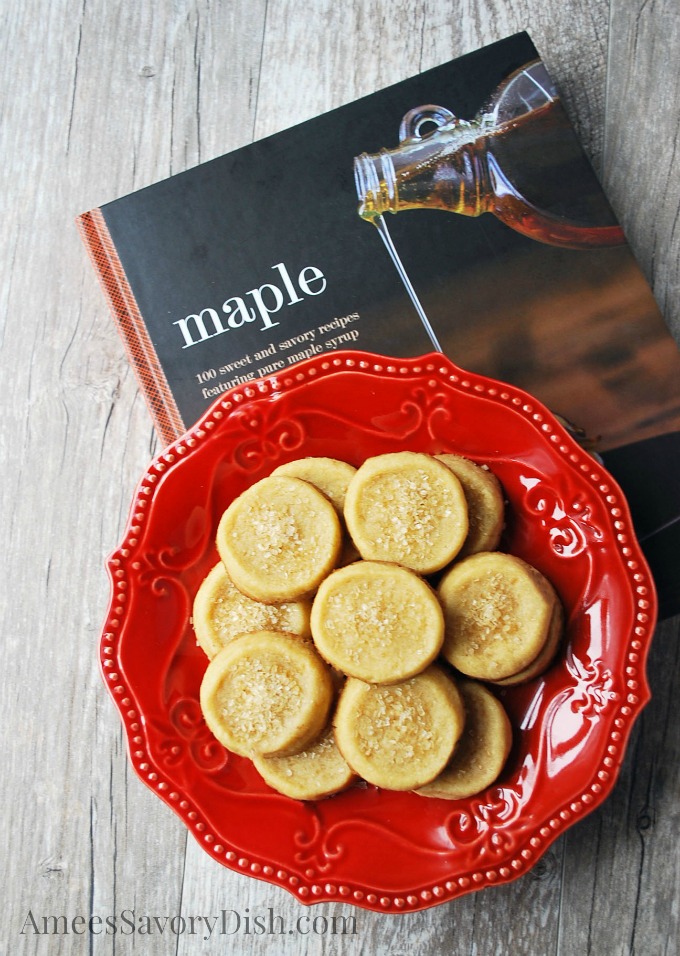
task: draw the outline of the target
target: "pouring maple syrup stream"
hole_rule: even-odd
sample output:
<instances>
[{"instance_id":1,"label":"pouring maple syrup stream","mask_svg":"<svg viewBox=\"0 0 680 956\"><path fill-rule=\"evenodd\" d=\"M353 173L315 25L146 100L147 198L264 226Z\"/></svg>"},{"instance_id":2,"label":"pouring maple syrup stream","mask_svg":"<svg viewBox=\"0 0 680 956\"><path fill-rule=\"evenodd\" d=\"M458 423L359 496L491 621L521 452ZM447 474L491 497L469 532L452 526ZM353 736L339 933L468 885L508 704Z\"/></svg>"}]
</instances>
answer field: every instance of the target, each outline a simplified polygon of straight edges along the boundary
<instances>
[{"instance_id":1,"label":"pouring maple syrup stream","mask_svg":"<svg viewBox=\"0 0 680 956\"><path fill-rule=\"evenodd\" d=\"M371 219L376 226L381 237L419 317L430 340L435 350L443 354L443 350L439 341L410 280L396 249L383 216L379 215Z\"/></svg>"}]
</instances>

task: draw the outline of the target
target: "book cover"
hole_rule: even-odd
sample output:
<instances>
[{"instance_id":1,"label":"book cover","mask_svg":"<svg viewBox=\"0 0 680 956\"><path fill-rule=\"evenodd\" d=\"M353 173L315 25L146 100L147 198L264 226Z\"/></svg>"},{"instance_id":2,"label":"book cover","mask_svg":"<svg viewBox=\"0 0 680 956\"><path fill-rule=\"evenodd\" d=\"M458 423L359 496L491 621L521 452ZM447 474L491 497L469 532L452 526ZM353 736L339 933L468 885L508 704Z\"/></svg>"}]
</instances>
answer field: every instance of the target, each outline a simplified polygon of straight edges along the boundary
<instances>
[{"instance_id":1,"label":"book cover","mask_svg":"<svg viewBox=\"0 0 680 956\"><path fill-rule=\"evenodd\" d=\"M312 355L347 348L405 357L441 350L459 366L520 386L565 418L618 479L630 502L637 531L657 579L662 615L680 610L680 588L668 557L680 551L680 355L528 34L520 33L83 214L77 220L160 436L167 444L193 424L224 390L263 375L279 372Z\"/></svg>"}]
</instances>

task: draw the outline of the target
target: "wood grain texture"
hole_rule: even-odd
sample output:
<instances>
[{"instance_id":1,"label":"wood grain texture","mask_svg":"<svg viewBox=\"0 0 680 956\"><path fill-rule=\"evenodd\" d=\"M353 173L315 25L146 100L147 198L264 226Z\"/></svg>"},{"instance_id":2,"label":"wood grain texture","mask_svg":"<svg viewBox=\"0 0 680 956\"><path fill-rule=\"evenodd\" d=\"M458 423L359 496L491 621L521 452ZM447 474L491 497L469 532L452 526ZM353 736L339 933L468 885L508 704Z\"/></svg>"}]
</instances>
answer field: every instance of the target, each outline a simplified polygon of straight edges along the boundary
<instances>
[{"instance_id":1,"label":"wood grain texture","mask_svg":"<svg viewBox=\"0 0 680 956\"><path fill-rule=\"evenodd\" d=\"M78 213L517 31L528 29L553 74L594 165L601 175L670 326L680 340L680 184L677 149L680 107L680 81L671 66L680 38L676 0L345 0L209 0L110 4L102 0L8 0L1 6L0 73L4 101L0 143L2 391L2 696L4 902L0 919L0 954L167 953L376 954L670 956L678 951L680 888L677 833L680 804L679 621L660 625L648 665L654 698L635 727L616 788L607 803L561 837L525 878L428 911L399 917L372 914L338 903L303 910L285 891L218 867L130 768L117 716L96 669L96 647L109 593L102 562L122 533L134 487L157 448L156 437L72 220ZM199 932L175 937L41 936L21 931L29 915L113 915L126 909L153 915L267 914L271 908L293 932L269 936L243 932L203 940ZM355 916L357 932L317 935L297 918Z\"/></svg>"},{"instance_id":2,"label":"wood grain texture","mask_svg":"<svg viewBox=\"0 0 680 956\"><path fill-rule=\"evenodd\" d=\"M610 67L607 82L607 112L604 183L663 313L677 339L680 333L680 258L677 253L680 230L680 128L677 121L680 101L680 77L677 65L680 46L680 20L676 0L612 0L611 23Z\"/></svg>"}]
</instances>

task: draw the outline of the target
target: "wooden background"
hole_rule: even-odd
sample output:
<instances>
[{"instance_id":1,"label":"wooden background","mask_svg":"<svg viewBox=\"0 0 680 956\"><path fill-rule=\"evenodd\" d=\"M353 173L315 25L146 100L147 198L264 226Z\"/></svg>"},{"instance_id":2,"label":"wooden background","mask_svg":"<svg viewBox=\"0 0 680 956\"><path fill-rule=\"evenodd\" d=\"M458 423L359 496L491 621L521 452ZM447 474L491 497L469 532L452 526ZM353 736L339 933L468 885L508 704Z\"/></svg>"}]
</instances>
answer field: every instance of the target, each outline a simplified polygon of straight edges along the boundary
<instances>
[{"instance_id":1,"label":"wooden background","mask_svg":"<svg viewBox=\"0 0 680 956\"><path fill-rule=\"evenodd\" d=\"M528 29L549 67L672 330L680 340L680 152L679 10L677 0L140 0L1 0L0 5L2 272L0 295L2 327L2 672L2 883L0 953L103 953L384 954L666 956L678 952L680 893L679 815L680 811L680 675L677 619L659 626L647 668L654 696L635 728L616 788L603 806L560 838L531 873L519 880L418 914L385 917L339 904L321 905L314 914L356 914L356 936L236 935L203 941L197 936L37 936L24 928L28 915L110 915L129 909L150 915L211 914L227 909L264 914L268 907L292 922L301 908L286 892L218 867L129 768L118 719L97 672L96 647L109 593L103 558L118 542L136 483L159 445L72 220L78 213L524 28Z\"/></svg>"}]
</instances>

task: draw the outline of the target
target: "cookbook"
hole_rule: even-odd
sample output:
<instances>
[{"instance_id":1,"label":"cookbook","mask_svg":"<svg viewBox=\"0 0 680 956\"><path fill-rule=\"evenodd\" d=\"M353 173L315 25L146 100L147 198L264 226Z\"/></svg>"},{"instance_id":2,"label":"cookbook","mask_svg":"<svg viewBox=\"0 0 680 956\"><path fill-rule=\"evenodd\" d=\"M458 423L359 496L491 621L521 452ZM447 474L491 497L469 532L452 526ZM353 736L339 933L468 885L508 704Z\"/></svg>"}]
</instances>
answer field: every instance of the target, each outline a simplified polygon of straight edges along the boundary
<instances>
[{"instance_id":1,"label":"cookbook","mask_svg":"<svg viewBox=\"0 0 680 956\"><path fill-rule=\"evenodd\" d=\"M82 214L76 220L162 442L168 444L193 425L223 392L264 375L281 374L308 357L346 348L403 358L441 351L462 368L520 386L548 406L614 475L628 498L637 532L658 583L661 616L680 611L680 482L680 354L564 109L554 83L527 33L519 33Z\"/></svg>"}]
</instances>

